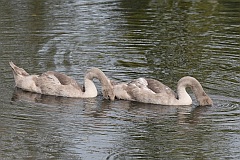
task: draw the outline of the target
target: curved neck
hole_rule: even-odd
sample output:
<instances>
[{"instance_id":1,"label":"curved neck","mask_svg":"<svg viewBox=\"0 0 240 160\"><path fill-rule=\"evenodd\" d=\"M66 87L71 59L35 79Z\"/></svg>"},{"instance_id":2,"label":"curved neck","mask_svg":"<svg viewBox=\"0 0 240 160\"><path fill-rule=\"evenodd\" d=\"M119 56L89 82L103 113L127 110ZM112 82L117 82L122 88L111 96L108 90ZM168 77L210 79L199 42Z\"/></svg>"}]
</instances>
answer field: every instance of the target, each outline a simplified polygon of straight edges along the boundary
<instances>
[{"instance_id":1,"label":"curved neck","mask_svg":"<svg viewBox=\"0 0 240 160\"><path fill-rule=\"evenodd\" d=\"M97 68L92 68L88 70L87 71L85 75L85 79L87 79L94 80L92 79L96 78L100 81L102 85L108 85L108 79L104 73L99 69Z\"/></svg>"},{"instance_id":2,"label":"curved neck","mask_svg":"<svg viewBox=\"0 0 240 160\"><path fill-rule=\"evenodd\" d=\"M178 84L177 91L178 98L175 103L175 104L182 105L191 105L192 103L192 99L188 93L187 94L186 87L184 86L179 86Z\"/></svg>"},{"instance_id":3,"label":"curved neck","mask_svg":"<svg viewBox=\"0 0 240 160\"><path fill-rule=\"evenodd\" d=\"M102 86L102 91L104 98L106 98L110 97L111 100L113 100L115 96L114 97L113 91L113 87L110 81L104 73L99 69L94 67L94 68L89 69L86 73L85 75L85 79L94 80L92 79L97 78L100 82Z\"/></svg>"},{"instance_id":4,"label":"curved neck","mask_svg":"<svg viewBox=\"0 0 240 160\"><path fill-rule=\"evenodd\" d=\"M84 84L85 90L82 95L84 97L96 97L98 95L96 86L95 85L92 80L88 79L84 79Z\"/></svg>"},{"instance_id":5,"label":"curved neck","mask_svg":"<svg viewBox=\"0 0 240 160\"><path fill-rule=\"evenodd\" d=\"M179 98L179 101L183 101L188 100L189 102L189 96L191 100L191 97L189 95L186 91L186 87L190 87L195 95L197 100L201 106L210 105L212 105L212 101L208 95L206 94L201 85L195 78L189 76L185 76L187 77L184 77L179 80L177 90Z\"/></svg>"}]
</instances>

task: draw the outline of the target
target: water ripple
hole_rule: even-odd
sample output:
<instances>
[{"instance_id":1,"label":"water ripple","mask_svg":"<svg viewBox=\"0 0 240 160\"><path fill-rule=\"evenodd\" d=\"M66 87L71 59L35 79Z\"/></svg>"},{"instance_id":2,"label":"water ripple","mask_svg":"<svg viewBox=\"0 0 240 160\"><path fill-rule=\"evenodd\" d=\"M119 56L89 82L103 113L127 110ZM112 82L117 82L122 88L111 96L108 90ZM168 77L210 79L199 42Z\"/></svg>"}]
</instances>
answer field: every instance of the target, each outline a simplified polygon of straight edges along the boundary
<instances>
[{"instance_id":1,"label":"water ripple","mask_svg":"<svg viewBox=\"0 0 240 160\"><path fill-rule=\"evenodd\" d=\"M1 142L0 159L170 159L216 159L216 154L219 159L239 159L239 110L239 86L240 80L239 67L239 3L234 0L210 1L145 1L133 0L129 1L115 0L78 0L64 1L60 0L42 1L18 1L2 1L0 7L0 42L1 94L0 107L1 111L0 124ZM213 107L198 107L195 98L193 106L164 106L117 100L113 102L103 99L101 93L97 98L79 99L47 96L14 90L14 82L8 61L13 61L31 73L41 73L48 70L54 70L62 72L82 82L85 70L93 66L101 68L112 80L125 81L140 77L149 77L157 79L175 89L180 78L186 75L194 76L199 80L207 94L213 99L214 103ZM99 89L100 84L96 83Z\"/></svg>"}]
</instances>

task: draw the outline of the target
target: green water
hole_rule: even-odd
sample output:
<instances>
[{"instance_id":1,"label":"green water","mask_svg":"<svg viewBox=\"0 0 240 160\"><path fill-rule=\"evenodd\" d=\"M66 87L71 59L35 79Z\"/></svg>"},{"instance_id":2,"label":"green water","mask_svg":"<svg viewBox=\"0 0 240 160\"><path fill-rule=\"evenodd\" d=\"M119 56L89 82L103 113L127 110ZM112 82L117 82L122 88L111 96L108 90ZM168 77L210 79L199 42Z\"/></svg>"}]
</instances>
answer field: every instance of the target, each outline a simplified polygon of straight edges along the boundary
<instances>
[{"instance_id":1,"label":"green water","mask_svg":"<svg viewBox=\"0 0 240 160\"><path fill-rule=\"evenodd\" d=\"M0 66L1 70L0 79L0 159L100 159L235 159L240 159L240 97L240 2L236 0L202 0L197 1L147 0L71 0L67 1L59 0L28 1L22 0L12 1L2 0L0 4ZM98 67L104 71L109 78L119 81L126 81L140 77L151 77L159 80L175 90L177 82L181 77L188 75L193 76L198 79L214 102L213 107L198 107L195 98L193 106L167 106L153 105L124 101L113 101L103 100L100 92L97 98L87 99L75 99L38 95L24 92L14 89L13 77L8 62L12 61L32 74L39 74L45 71L52 70L64 73L82 82L85 71L91 67Z\"/></svg>"}]
</instances>

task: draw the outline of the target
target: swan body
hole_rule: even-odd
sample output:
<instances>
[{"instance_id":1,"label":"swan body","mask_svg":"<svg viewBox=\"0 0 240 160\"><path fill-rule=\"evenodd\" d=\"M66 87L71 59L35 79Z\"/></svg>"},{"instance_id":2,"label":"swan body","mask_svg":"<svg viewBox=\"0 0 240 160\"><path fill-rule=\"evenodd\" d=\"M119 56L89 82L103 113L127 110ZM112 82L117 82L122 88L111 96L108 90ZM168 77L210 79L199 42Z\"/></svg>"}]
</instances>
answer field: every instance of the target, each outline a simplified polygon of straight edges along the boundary
<instances>
[{"instance_id":1,"label":"swan body","mask_svg":"<svg viewBox=\"0 0 240 160\"><path fill-rule=\"evenodd\" d=\"M106 76L100 69L96 68L92 68L87 71L84 78L84 83L83 87L75 80L72 78L64 74L58 72L52 71L48 71L40 75L30 75L23 69L16 66L13 62L9 62L10 65L12 69L16 86L17 87L22 89L26 91L38 93L48 95L62 96L64 97L87 98L96 97L98 94L97 89L94 83L93 84L93 79L96 78L103 84L102 89L103 93L104 91L104 96L109 97L107 98L113 99L113 89L109 89L109 85L111 88L110 81Z\"/></svg>"},{"instance_id":2,"label":"swan body","mask_svg":"<svg viewBox=\"0 0 240 160\"><path fill-rule=\"evenodd\" d=\"M156 80L152 79L139 78L128 83L121 83L114 85L114 93L116 98L121 99L146 103L148 103L166 105L190 105L192 104L192 100L186 90L187 87L190 87L195 95L197 100L198 101L200 106L212 105L213 103L210 97L206 94L201 85L195 78L188 76L187 76L180 79L177 86L177 93L176 93L171 89L167 86Z\"/></svg>"}]
</instances>

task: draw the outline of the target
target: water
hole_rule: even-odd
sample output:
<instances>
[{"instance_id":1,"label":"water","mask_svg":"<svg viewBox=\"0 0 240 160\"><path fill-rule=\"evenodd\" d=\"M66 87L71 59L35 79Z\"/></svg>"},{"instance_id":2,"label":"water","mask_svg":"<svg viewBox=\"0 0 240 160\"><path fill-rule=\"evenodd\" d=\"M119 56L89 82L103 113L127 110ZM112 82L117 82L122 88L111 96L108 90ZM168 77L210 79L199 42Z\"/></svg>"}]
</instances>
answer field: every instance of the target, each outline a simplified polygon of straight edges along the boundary
<instances>
[{"instance_id":1,"label":"water","mask_svg":"<svg viewBox=\"0 0 240 160\"><path fill-rule=\"evenodd\" d=\"M240 159L240 93L240 58L239 54L240 36L239 1L233 0L174 1L170 0L132 0L128 1L118 0L76 0L12 1L2 0L0 4L0 66L1 70L0 79L0 115L0 159L101 159L235 159ZM48 70L60 71L82 82L84 73L90 67L100 67L112 80L125 81L139 77L149 77L157 79L174 89L178 80L185 75L195 76L215 103L212 107L198 107L195 98L193 106L163 106L124 101L116 101L112 102L103 99L101 93L97 98L87 99L74 99L33 94L15 89L12 75L8 62L12 61L24 68L30 73L41 73Z\"/></svg>"}]
</instances>

